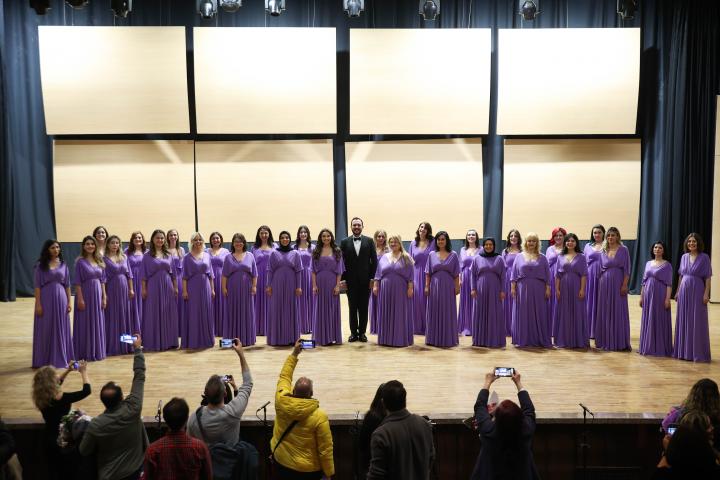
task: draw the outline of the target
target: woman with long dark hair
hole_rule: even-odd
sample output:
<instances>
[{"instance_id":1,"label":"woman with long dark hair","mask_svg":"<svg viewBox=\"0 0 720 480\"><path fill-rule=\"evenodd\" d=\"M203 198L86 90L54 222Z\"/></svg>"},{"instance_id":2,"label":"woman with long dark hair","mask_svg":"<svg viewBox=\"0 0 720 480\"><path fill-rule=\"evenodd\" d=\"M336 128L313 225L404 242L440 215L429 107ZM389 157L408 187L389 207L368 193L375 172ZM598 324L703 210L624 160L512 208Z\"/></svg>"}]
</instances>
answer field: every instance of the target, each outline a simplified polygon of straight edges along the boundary
<instances>
[{"instance_id":1,"label":"woman with long dark hair","mask_svg":"<svg viewBox=\"0 0 720 480\"><path fill-rule=\"evenodd\" d=\"M342 273L344 272L344 265L341 250L336 246L334 236L330 230L326 228L320 231L317 243L312 253L312 268L311 281L313 294L316 300L315 314L312 328L313 338L319 345L342 344L342 335L339 292Z\"/></svg>"},{"instance_id":2,"label":"woman with long dark hair","mask_svg":"<svg viewBox=\"0 0 720 480\"><path fill-rule=\"evenodd\" d=\"M204 239L200 233L196 232L191 235L189 245L189 252L183 259L183 298L186 303L186 311L188 323L182 339L182 348L195 349L209 348L213 346L215 337L215 320L213 314L213 299L216 295L214 277L214 270L211 264L210 254L206 252Z\"/></svg>"},{"instance_id":3,"label":"woman with long dark hair","mask_svg":"<svg viewBox=\"0 0 720 480\"><path fill-rule=\"evenodd\" d=\"M229 250L223 247L224 238L220 232L212 232L209 237L210 247L205 250L209 253L213 272L214 291L221 292L222 286L222 270L224 263L226 257L230 254ZM213 301L214 329L215 335L220 336L227 336L223 329L223 321L226 315L227 299L224 295L219 294L214 296Z\"/></svg>"},{"instance_id":4,"label":"woman with long dark hair","mask_svg":"<svg viewBox=\"0 0 720 480\"><path fill-rule=\"evenodd\" d=\"M255 298L257 294L258 271L253 254L247 251L247 239L242 233L235 233L232 238L231 245L231 254L225 257L222 273L222 293L227 299L227 304L223 330L228 338L239 338L244 346L254 345L256 341Z\"/></svg>"},{"instance_id":5,"label":"woman with long dark hair","mask_svg":"<svg viewBox=\"0 0 720 480\"><path fill-rule=\"evenodd\" d=\"M184 248L181 246L179 233L177 229L172 228L167 231L166 239L167 249L171 257L173 270L177 283L178 292L177 299L177 312L179 337L186 337L189 319L187 317L187 306L184 297L183 284L182 282L183 274L182 270L183 266L183 260L186 253Z\"/></svg>"},{"instance_id":6,"label":"woman with long dark hair","mask_svg":"<svg viewBox=\"0 0 720 480\"><path fill-rule=\"evenodd\" d=\"M503 288L505 272L505 265L501 256L495 251L496 243L494 238L488 237L483 240L483 250L474 258L471 270L471 296L474 300L473 315L473 346L498 348L506 346L505 316L503 306L505 295Z\"/></svg>"},{"instance_id":7,"label":"woman with long dark hair","mask_svg":"<svg viewBox=\"0 0 720 480\"><path fill-rule=\"evenodd\" d=\"M708 378L703 378L695 383L690 389L686 397L679 406L672 407L662 422L662 427L665 433L671 424L678 424L686 413L692 411L698 411L702 412L708 416L714 428L713 435L713 444L716 449L720 449L720 391L716 382Z\"/></svg>"},{"instance_id":8,"label":"woman with long dark hair","mask_svg":"<svg viewBox=\"0 0 720 480\"><path fill-rule=\"evenodd\" d=\"M301 283L302 265L298 253L292 249L290 232L282 231L279 235L279 247L271 253L267 269L267 280L266 295L270 297L267 318L267 345L293 345L301 335L296 306L296 297L302 295Z\"/></svg>"},{"instance_id":9,"label":"woman with long dark hair","mask_svg":"<svg viewBox=\"0 0 720 480\"><path fill-rule=\"evenodd\" d=\"M128 267L127 258L123 252L120 237L113 235L108 238L104 260L105 261L107 305L105 314L106 352L108 356L128 353L130 349L128 344L119 341L120 336L124 334L132 334L140 332L136 328L138 324L137 313L133 299L135 295L132 273Z\"/></svg>"},{"instance_id":10,"label":"woman with long dark hair","mask_svg":"<svg viewBox=\"0 0 720 480\"><path fill-rule=\"evenodd\" d=\"M458 317L458 324L459 334L465 336L472 335L473 309L474 300L471 297L471 269L474 259L480 248L480 240L476 229L471 229L466 232L465 240L459 255L459 261L461 270L460 277L460 287Z\"/></svg>"},{"instance_id":11,"label":"woman with long dark hair","mask_svg":"<svg viewBox=\"0 0 720 480\"><path fill-rule=\"evenodd\" d=\"M365 478L368 471L371 458L371 438L373 433L380 425L387 415L387 411L384 407L382 400L382 395L384 384L380 384L372 401L369 410L365 413L359 434L359 445L360 455L359 478Z\"/></svg>"},{"instance_id":12,"label":"woman with long dark hair","mask_svg":"<svg viewBox=\"0 0 720 480\"><path fill-rule=\"evenodd\" d=\"M601 268L602 246L605 239L605 235L606 231L604 225L598 224L592 227L590 240L585 246L583 251L588 265L588 269L586 293L586 303L588 327L588 331L590 338L595 338L595 327L597 316L597 295Z\"/></svg>"},{"instance_id":13,"label":"woman with long dark hair","mask_svg":"<svg viewBox=\"0 0 720 480\"><path fill-rule=\"evenodd\" d=\"M265 293L268 284L267 277L268 262L272 252L277 246L274 242L271 229L266 225L262 225L257 230L254 244L252 249L252 253L255 259L257 271L258 271L257 290L260 293L255 296L255 308L256 334L262 336L266 336L267 320L267 314L269 298Z\"/></svg>"},{"instance_id":14,"label":"woman with long dark hair","mask_svg":"<svg viewBox=\"0 0 720 480\"><path fill-rule=\"evenodd\" d=\"M506 336L512 336L512 322L515 300L511 293L511 273L515 259L522 251L522 246L523 242L520 232L516 229L511 229L506 238L506 245L501 255L505 264L505 268L504 285L503 289L505 294L504 313L505 317L505 328Z\"/></svg>"},{"instance_id":15,"label":"woman with long dark hair","mask_svg":"<svg viewBox=\"0 0 720 480\"><path fill-rule=\"evenodd\" d=\"M413 334L425 335L426 329L426 320L427 298L424 294L425 276L425 269L430 253L435 250L435 245L434 238L432 234L432 226L427 222L421 222L416 230L415 239L411 242L408 253L414 262L414 275L413 279L414 291L412 302Z\"/></svg>"},{"instance_id":16,"label":"woman with long dark hair","mask_svg":"<svg viewBox=\"0 0 720 480\"><path fill-rule=\"evenodd\" d=\"M651 248L651 259L646 263L643 277L639 303L642 309L640 333L640 340L639 353L643 355L666 356L672 356L672 324L670 306L673 270L669 260L666 245L659 241L654 243Z\"/></svg>"},{"instance_id":17,"label":"woman with long dark hair","mask_svg":"<svg viewBox=\"0 0 720 480\"><path fill-rule=\"evenodd\" d=\"M555 336L557 332L556 317L556 303L555 280L557 276L557 261L560 254L561 256L564 246L564 239L568 232L562 227L557 227L552 230L550 241L545 255L547 259L551 277L550 281L551 287L551 295L548 301L548 319L551 336Z\"/></svg>"},{"instance_id":18,"label":"woman with long dark hair","mask_svg":"<svg viewBox=\"0 0 720 480\"><path fill-rule=\"evenodd\" d=\"M152 234L150 240L150 246L143 259L142 282L141 288L144 301L143 324L143 345L146 350L153 351L160 351L178 347L179 330L177 301L178 291L177 279L173 267L173 261L168 248L164 231L157 229Z\"/></svg>"},{"instance_id":19,"label":"woman with long dark hair","mask_svg":"<svg viewBox=\"0 0 720 480\"><path fill-rule=\"evenodd\" d=\"M598 290L597 322L595 326L595 343L597 348L613 351L631 351L628 300L628 284L630 272L630 259L628 249L622 244L619 230L615 227L610 227L607 231L605 240L603 244L601 260L601 273Z\"/></svg>"},{"instance_id":20,"label":"woman with long dark hair","mask_svg":"<svg viewBox=\"0 0 720 480\"><path fill-rule=\"evenodd\" d=\"M425 268L425 286L424 293L427 298L426 325L426 344L441 347L452 347L458 345L457 303L456 298L460 291L460 264L456 253L451 248L451 241L447 232L439 231L435 238L435 251L430 253Z\"/></svg>"},{"instance_id":21,"label":"woman with long dark hair","mask_svg":"<svg viewBox=\"0 0 720 480\"><path fill-rule=\"evenodd\" d=\"M137 313L137 324L133 326L133 332L141 332L142 325L143 299L140 293L142 289L142 260L147 248L144 236L141 231L136 231L131 234L127 249L125 251L127 259L128 267L132 275L133 283L134 296L131 300L133 307Z\"/></svg>"},{"instance_id":22,"label":"woman with long dark hair","mask_svg":"<svg viewBox=\"0 0 720 480\"><path fill-rule=\"evenodd\" d=\"M301 225L298 229L293 247L298 253L300 257L303 270L301 280L302 295L296 299L298 315L298 319L302 333L306 334L312 331L317 298L313 295L312 282L313 253L315 246L311 244L309 228L305 225Z\"/></svg>"},{"instance_id":23,"label":"woman with long dark hair","mask_svg":"<svg viewBox=\"0 0 720 480\"><path fill-rule=\"evenodd\" d=\"M555 281L556 301L556 319L555 346L563 348L589 348L589 335L587 329L585 294L587 279L587 265L586 260L579 247L579 241L577 235L569 232L564 238L564 246L562 253L558 256Z\"/></svg>"},{"instance_id":24,"label":"woman with long dark hair","mask_svg":"<svg viewBox=\"0 0 720 480\"><path fill-rule=\"evenodd\" d=\"M84 360L103 360L106 356L105 310L107 301L105 287L105 263L99 253L95 239L91 236L87 236L83 239L81 255L76 261L73 283L76 289L75 302L75 311L73 327L73 347L76 358Z\"/></svg>"}]
</instances>

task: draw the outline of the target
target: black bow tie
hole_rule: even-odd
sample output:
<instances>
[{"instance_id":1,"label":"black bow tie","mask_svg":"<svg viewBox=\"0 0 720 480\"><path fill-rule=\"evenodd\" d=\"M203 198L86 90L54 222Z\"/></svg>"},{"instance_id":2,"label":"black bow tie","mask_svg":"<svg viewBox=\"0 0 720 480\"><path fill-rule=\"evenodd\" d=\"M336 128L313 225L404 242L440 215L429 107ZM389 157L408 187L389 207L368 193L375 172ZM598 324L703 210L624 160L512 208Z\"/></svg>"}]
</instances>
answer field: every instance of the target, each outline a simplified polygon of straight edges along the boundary
<instances>
[{"instance_id":1,"label":"black bow tie","mask_svg":"<svg viewBox=\"0 0 720 480\"><path fill-rule=\"evenodd\" d=\"M353 237L353 241L361 241L361 237Z\"/></svg>"}]
</instances>

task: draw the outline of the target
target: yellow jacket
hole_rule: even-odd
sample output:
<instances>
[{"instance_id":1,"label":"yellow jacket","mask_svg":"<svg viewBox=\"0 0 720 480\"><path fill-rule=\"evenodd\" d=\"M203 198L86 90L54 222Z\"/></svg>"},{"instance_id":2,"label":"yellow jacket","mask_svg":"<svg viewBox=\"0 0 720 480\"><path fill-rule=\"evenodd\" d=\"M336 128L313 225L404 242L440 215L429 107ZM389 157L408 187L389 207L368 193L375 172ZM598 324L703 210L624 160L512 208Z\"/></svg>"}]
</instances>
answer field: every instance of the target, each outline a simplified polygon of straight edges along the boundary
<instances>
[{"instance_id":1,"label":"yellow jacket","mask_svg":"<svg viewBox=\"0 0 720 480\"><path fill-rule=\"evenodd\" d=\"M281 371L277 386L275 401L276 417L273 429L273 436L271 440L271 452L276 445L283 433L294 420L299 421L282 441L274 454L276 461L287 468L302 472L312 472L322 470L327 477L334 475L333 442L327 414L319 408L319 401L315 399L296 398L292 394L292 379L294 370L297 364L298 358L291 354L287 359Z\"/></svg>"}]
</instances>

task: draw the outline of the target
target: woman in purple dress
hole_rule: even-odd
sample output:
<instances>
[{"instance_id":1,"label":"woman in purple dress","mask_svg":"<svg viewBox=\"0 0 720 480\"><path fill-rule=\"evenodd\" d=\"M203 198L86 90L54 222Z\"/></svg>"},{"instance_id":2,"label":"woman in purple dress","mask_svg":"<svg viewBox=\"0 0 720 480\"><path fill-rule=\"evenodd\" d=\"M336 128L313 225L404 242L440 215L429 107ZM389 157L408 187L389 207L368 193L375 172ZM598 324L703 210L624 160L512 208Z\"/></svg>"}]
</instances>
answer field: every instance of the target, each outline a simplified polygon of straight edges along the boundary
<instances>
[{"instance_id":1,"label":"woman in purple dress","mask_svg":"<svg viewBox=\"0 0 720 480\"><path fill-rule=\"evenodd\" d=\"M555 346L563 348L589 348L589 336L587 328L585 297L587 278L587 265L586 260L579 247L579 241L577 235L569 232L564 239L564 247L557 261L557 271L555 279L556 305L556 325Z\"/></svg>"},{"instance_id":2,"label":"woman in purple dress","mask_svg":"<svg viewBox=\"0 0 720 480\"><path fill-rule=\"evenodd\" d=\"M413 344L413 332L414 324L412 314L412 298L414 294L414 286L413 259L404 251L400 235L389 236L388 243L391 251L382 256L377 268L373 288L373 295L379 297L378 322L378 345L405 347Z\"/></svg>"},{"instance_id":3,"label":"woman in purple dress","mask_svg":"<svg viewBox=\"0 0 720 480\"><path fill-rule=\"evenodd\" d=\"M74 358L69 315L71 308L70 276L67 265L63 260L60 243L53 239L45 241L38 261L35 266L34 275L35 314L34 318L32 367L37 368L47 365L51 365L57 368L67 367L70 361Z\"/></svg>"},{"instance_id":4,"label":"woman in purple dress","mask_svg":"<svg viewBox=\"0 0 720 480\"><path fill-rule=\"evenodd\" d=\"M427 222L421 222L418 227L415 238L411 243L409 249L409 254L414 262L414 273L413 282L415 291L412 301L412 308L413 328L414 334L425 335L426 329L426 320L427 298L423 293L425 281L425 267L430 253L435 250L434 238L432 234L432 226Z\"/></svg>"},{"instance_id":5,"label":"woman in purple dress","mask_svg":"<svg viewBox=\"0 0 720 480\"><path fill-rule=\"evenodd\" d=\"M187 327L182 338L182 348L195 349L212 348L215 338L213 308L213 299L216 295L214 280L214 270L211 265L210 254L205 251L205 241L200 233L196 232L190 236L189 254L184 256L182 272L183 298L186 303Z\"/></svg>"},{"instance_id":6,"label":"woman in purple dress","mask_svg":"<svg viewBox=\"0 0 720 480\"><path fill-rule=\"evenodd\" d=\"M221 292L222 270L225 258L231 253L222 246L224 241L223 236L218 232L212 232L209 237L210 246L207 250L210 256L214 277L214 288L216 292ZM226 310L227 300L224 295L216 295L213 300L214 330L215 334L219 336L226 336L226 334L222 329L224 319Z\"/></svg>"},{"instance_id":7,"label":"woman in purple dress","mask_svg":"<svg viewBox=\"0 0 720 480\"><path fill-rule=\"evenodd\" d=\"M137 313L133 300L135 293L132 273L129 269L126 256L122 251L122 245L118 236L113 235L108 238L106 252L104 260L105 264L107 306L105 313L106 352L108 356L130 353L130 345L119 341L121 335L140 333L133 328L137 325Z\"/></svg>"},{"instance_id":8,"label":"woman in purple dress","mask_svg":"<svg viewBox=\"0 0 720 480\"><path fill-rule=\"evenodd\" d=\"M133 283L134 296L131 300L134 309L137 313L136 319L137 323L132 326L132 332L141 332L142 324L143 301L140 293L142 289L141 284L142 277L141 273L143 256L146 251L146 244L143 233L139 231L136 231L131 234L129 245L125 252L127 257L128 267L132 275Z\"/></svg>"},{"instance_id":9,"label":"woman in purple dress","mask_svg":"<svg viewBox=\"0 0 720 480\"><path fill-rule=\"evenodd\" d=\"M512 336L512 318L515 300L511 294L511 273L515 259L522 250L522 238L520 232L516 229L511 229L506 238L506 247L502 250L502 255L505 266L504 286L503 289L505 293L504 313L505 317L505 328L506 336Z\"/></svg>"},{"instance_id":10,"label":"woman in purple dress","mask_svg":"<svg viewBox=\"0 0 720 480\"><path fill-rule=\"evenodd\" d=\"M98 253L102 259L105 254L106 246L106 242L109 235L107 229L103 226L98 226L93 230L92 235L96 242Z\"/></svg>"},{"instance_id":11,"label":"woman in purple dress","mask_svg":"<svg viewBox=\"0 0 720 480\"><path fill-rule=\"evenodd\" d=\"M643 355L672 356L672 329L670 304L673 270L667 254L667 248L663 242L657 241L651 247L652 259L646 263L643 277L639 303L642 310L641 320L639 353Z\"/></svg>"},{"instance_id":12,"label":"woman in purple dress","mask_svg":"<svg viewBox=\"0 0 720 480\"><path fill-rule=\"evenodd\" d=\"M503 289L506 267L502 257L495 251L496 247L495 239L488 237L483 240L483 249L480 254L473 259L470 276L471 286L471 296L474 302L472 327L473 335L473 346L484 347L506 347L506 332L504 310L505 293Z\"/></svg>"},{"instance_id":13,"label":"woman in purple dress","mask_svg":"<svg viewBox=\"0 0 720 480\"><path fill-rule=\"evenodd\" d=\"M96 240L91 236L87 236L83 239L81 256L76 260L73 284L76 288L75 303L75 312L73 326L73 348L76 359L89 360L103 360L106 356L105 319L104 312L106 305L105 276L105 264L97 249Z\"/></svg>"},{"instance_id":14,"label":"woman in purple dress","mask_svg":"<svg viewBox=\"0 0 720 480\"><path fill-rule=\"evenodd\" d=\"M182 279L183 275L182 269L183 267L183 259L186 253L184 249L180 244L179 233L176 229L169 229L166 236L168 249L171 256L174 275L177 281L178 291L177 302L179 333L180 338L187 335L188 322L187 313L187 306L184 300Z\"/></svg>"},{"instance_id":15,"label":"woman in purple dress","mask_svg":"<svg viewBox=\"0 0 720 480\"><path fill-rule=\"evenodd\" d=\"M262 336L266 336L267 318L267 314L269 301L269 297L264 293L268 284L267 279L267 267L270 256L275 247L271 229L267 225L262 225L257 229L254 245L252 249L252 253L255 259L257 271L258 271L257 290L262 293L255 296L255 310L256 334Z\"/></svg>"},{"instance_id":16,"label":"woman in purple dress","mask_svg":"<svg viewBox=\"0 0 720 480\"><path fill-rule=\"evenodd\" d=\"M334 237L330 229L322 229L319 235L317 243L312 253L312 273L311 278L312 292L316 299L316 307L312 330L314 339L319 345L342 344L342 334L339 293L341 278L344 268L341 250L336 246Z\"/></svg>"},{"instance_id":17,"label":"woman in purple dress","mask_svg":"<svg viewBox=\"0 0 720 480\"><path fill-rule=\"evenodd\" d=\"M594 331L597 315L597 297L598 287L601 270L602 245L604 241L606 231L603 225L597 224L592 228L591 235L591 240L585 246L583 251L588 265L588 270L586 296L586 301L588 328L590 338L595 338Z\"/></svg>"},{"instance_id":18,"label":"woman in purple dress","mask_svg":"<svg viewBox=\"0 0 720 480\"><path fill-rule=\"evenodd\" d=\"M598 285L597 314L595 328L595 343L597 348L614 351L631 351L629 317L627 293L630 270L630 261L628 249L622 244L619 230L614 227L609 227L603 245L601 259L601 274Z\"/></svg>"},{"instance_id":19,"label":"woman in purple dress","mask_svg":"<svg viewBox=\"0 0 720 480\"><path fill-rule=\"evenodd\" d=\"M233 235L231 246L231 254L225 257L222 273L222 292L226 299L226 312L223 324L223 331L227 338L238 338L244 346L254 345L256 341L255 298L257 290L258 272L253 254L247 251L247 242L245 236L239 232Z\"/></svg>"},{"instance_id":20,"label":"woman in purple dress","mask_svg":"<svg viewBox=\"0 0 720 480\"><path fill-rule=\"evenodd\" d=\"M702 237L696 233L690 233L684 243L684 251L678 272L680 276L678 289L676 293L677 305L675 340L673 355L676 358L698 362L710 362L711 356L709 337L707 305L709 301L712 274L710 259L708 255L704 253L704 243Z\"/></svg>"},{"instance_id":21,"label":"woman in purple dress","mask_svg":"<svg viewBox=\"0 0 720 480\"><path fill-rule=\"evenodd\" d=\"M556 306L555 279L557 275L557 262L558 256L562 253L564 246L564 238L568 231L561 227L555 227L552 232L548 247L546 250L546 256L551 275L551 296L548 302L548 320L551 330L551 336L554 337L557 331L556 326L556 314L555 316Z\"/></svg>"},{"instance_id":22,"label":"woman in purple dress","mask_svg":"<svg viewBox=\"0 0 720 480\"><path fill-rule=\"evenodd\" d=\"M439 231L435 239L435 251L431 252L428 258L425 269L424 293L427 298L426 327L426 344L439 347L452 347L458 345L458 329L456 296L460 293L460 266L458 257L451 247L451 241L446 231Z\"/></svg>"},{"instance_id":23,"label":"woman in purple dress","mask_svg":"<svg viewBox=\"0 0 720 480\"><path fill-rule=\"evenodd\" d=\"M298 320L300 324L301 332L305 334L311 333L313 323L316 299L312 291L312 266L313 250L315 246L311 245L309 228L302 224L298 229L295 243L293 248L297 251L300 257L303 269L301 281L302 295L296 299L298 315Z\"/></svg>"},{"instance_id":24,"label":"woman in purple dress","mask_svg":"<svg viewBox=\"0 0 720 480\"><path fill-rule=\"evenodd\" d=\"M177 279L172 263L172 259L166 241L165 233L158 229L151 236L149 249L143 259L141 291L143 299L143 345L146 350L153 351L160 351L178 347L179 330L177 301L178 291Z\"/></svg>"},{"instance_id":25,"label":"woman in purple dress","mask_svg":"<svg viewBox=\"0 0 720 480\"><path fill-rule=\"evenodd\" d=\"M551 281L549 266L546 257L539 252L540 243L538 235L534 233L528 233L523 248L523 252L516 257L511 274L511 294L515 300L513 314L512 331L513 343L518 346L535 346L548 348L552 347L549 328L547 302L551 293L550 281Z\"/></svg>"},{"instance_id":26,"label":"woman in purple dress","mask_svg":"<svg viewBox=\"0 0 720 480\"><path fill-rule=\"evenodd\" d=\"M269 298L267 317L267 345L293 345L301 335L296 306L296 298L302 295L301 283L302 269L301 261L298 253L292 249L290 233L282 230L279 235L279 247L271 253L267 268L267 280L266 293Z\"/></svg>"},{"instance_id":27,"label":"woman in purple dress","mask_svg":"<svg viewBox=\"0 0 720 480\"><path fill-rule=\"evenodd\" d=\"M459 261L461 269L460 278L459 310L458 315L458 324L459 334L465 336L472 335L473 309L474 300L471 297L471 267L479 248L479 238L476 230L472 229L467 231L464 245L461 249L459 257Z\"/></svg>"},{"instance_id":28,"label":"woman in purple dress","mask_svg":"<svg viewBox=\"0 0 720 480\"><path fill-rule=\"evenodd\" d=\"M378 264L381 257L390 251L387 242L387 234L385 230L380 229L374 232L373 238L376 248L376 253ZM370 294L369 306L370 318L370 334L378 334L378 324L377 319L379 308L379 297Z\"/></svg>"}]
</instances>

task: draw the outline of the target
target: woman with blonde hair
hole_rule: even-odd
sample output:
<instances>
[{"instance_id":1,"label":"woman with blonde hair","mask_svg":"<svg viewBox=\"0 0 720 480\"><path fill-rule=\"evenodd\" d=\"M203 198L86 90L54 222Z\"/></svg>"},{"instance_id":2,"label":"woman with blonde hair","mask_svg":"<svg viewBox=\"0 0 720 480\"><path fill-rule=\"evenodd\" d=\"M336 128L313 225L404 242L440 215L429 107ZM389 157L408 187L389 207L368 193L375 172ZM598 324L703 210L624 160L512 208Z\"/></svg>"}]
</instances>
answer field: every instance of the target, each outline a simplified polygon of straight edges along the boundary
<instances>
[{"instance_id":1,"label":"woman with blonde hair","mask_svg":"<svg viewBox=\"0 0 720 480\"><path fill-rule=\"evenodd\" d=\"M167 231L166 240L168 252L170 253L174 275L177 280L178 293L177 298L177 310L179 330L179 337L185 336L188 325L188 321L186 313L186 305L183 299L182 271L183 265L183 259L186 253L184 248L181 245L178 229L171 228Z\"/></svg>"},{"instance_id":2,"label":"woman with blonde hair","mask_svg":"<svg viewBox=\"0 0 720 480\"><path fill-rule=\"evenodd\" d=\"M513 343L518 346L534 346L548 348L552 347L549 328L547 301L550 297L551 292L550 283L551 279L549 267L546 257L540 253L540 242L537 233L529 232L526 237L522 253L518 254L514 262L511 274L511 295L515 301L513 313L512 330Z\"/></svg>"},{"instance_id":3,"label":"woman with blonde hair","mask_svg":"<svg viewBox=\"0 0 720 480\"><path fill-rule=\"evenodd\" d=\"M105 287L106 278L104 261L98 250L96 240L91 236L87 236L83 239L81 256L76 260L75 267L74 284L76 292L75 301L75 311L73 327L73 344L75 357L84 360L103 360L106 356L105 310L107 301Z\"/></svg>"},{"instance_id":4,"label":"woman with blonde hair","mask_svg":"<svg viewBox=\"0 0 720 480\"><path fill-rule=\"evenodd\" d=\"M389 252L389 248L387 242L387 235L386 231L382 229L377 229L372 237L376 247L376 253L378 264L382 256ZM370 334L378 334L377 323L377 319L379 304L379 298L374 295L370 295L369 305L370 317Z\"/></svg>"},{"instance_id":5,"label":"woman with blonde hair","mask_svg":"<svg viewBox=\"0 0 720 480\"><path fill-rule=\"evenodd\" d=\"M630 272L630 259L628 249L622 244L619 230L615 227L610 227L607 231L603 244L600 262L601 268L597 296L597 314L595 328L595 344L597 348L613 351L631 351L628 300L628 284Z\"/></svg>"},{"instance_id":6,"label":"woman with blonde hair","mask_svg":"<svg viewBox=\"0 0 720 480\"><path fill-rule=\"evenodd\" d=\"M378 319L378 344L392 346L408 346L413 344L413 330L414 326L412 313L413 309L412 300L414 293L413 277L414 273L414 261L403 249L401 237L397 235L393 235L387 240L391 251L382 256L377 268L373 288L373 295L379 298Z\"/></svg>"},{"instance_id":7,"label":"woman with blonde hair","mask_svg":"<svg viewBox=\"0 0 720 480\"><path fill-rule=\"evenodd\" d=\"M214 273L210 258L210 254L205 251L204 239L200 233L196 232L191 235L189 245L189 254L184 256L182 270L183 298L186 304L187 326L182 336L182 347L192 349L209 348L213 346L215 337L213 307L213 299L216 295L214 283Z\"/></svg>"},{"instance_id":8,"label":"woman with blonde hair","mask_svg":"<svg viewBox=\"0 0 720 480\"><path fill-rule=\"evenodd\" d=\"M127 258L128 267L132 275L133 281L133 287L135 294L131 301L137 313L137 324L134 331L141 332L142 322L143 302L142 295L140 295L141 289L141 280L142 260L147 248L143 233L139 231L132 232L128 246L125 251Z\"/></svg>"},{"instance_id":9,"label":"woman with blonde hair","mask_svg":"<svg viewBox=\"0 0 720 480\"><path fill-rule=\"evenodd\" d=\"M122 244L118 236L113 235L108 238L105 252L107 305L105 312L106 328L106 355L115 355L129 353L129 345L119 341L119 337L124 334L139 333L139 324L133 300L135 293L132 273L129 268L126 255L122 252Z\"/></svg>"}]
</instances>

